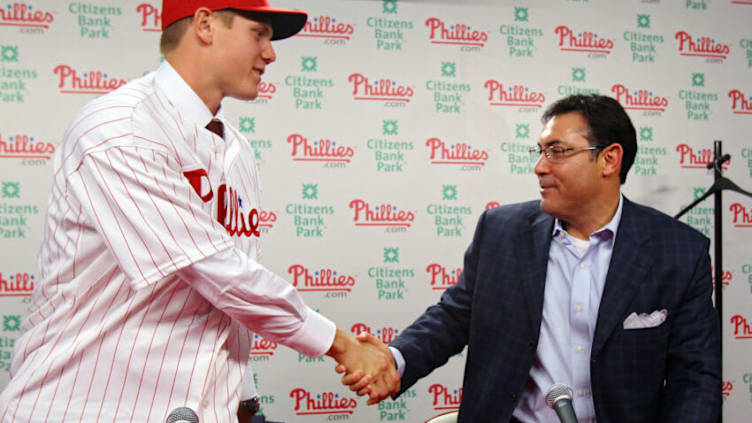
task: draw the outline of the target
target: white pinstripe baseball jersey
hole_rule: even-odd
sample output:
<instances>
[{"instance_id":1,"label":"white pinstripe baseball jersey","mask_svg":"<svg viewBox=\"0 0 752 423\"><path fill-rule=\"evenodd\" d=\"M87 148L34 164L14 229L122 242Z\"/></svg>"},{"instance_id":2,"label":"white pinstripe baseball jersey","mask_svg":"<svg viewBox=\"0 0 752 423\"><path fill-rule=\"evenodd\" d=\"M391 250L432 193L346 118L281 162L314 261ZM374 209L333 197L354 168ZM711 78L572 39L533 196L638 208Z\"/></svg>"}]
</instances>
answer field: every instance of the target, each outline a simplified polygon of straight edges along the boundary
<instances>
[{"instance_id":1,"label":"white pinstripe baseball jersey","mask_svg":"<svg viewBox=\"0 0 752 423\"><path fill-rule=\"evenodd\" d=\"M294 287L257 263L259 187L252 151L243 136L225 122L225 140L203 128L212 119L212 113L166 61L158 70L88 104L71 123L56 154L43 243L39 257L41 282L32 296L30 310L14 350L10 382L0 396L0 422L54 421L119 422L164 421L170 410L185 405L197 411L201 421L234 422L238 402L251 393L242 391L243 382L252 385L247 365L253 331L311 356L320 356L329 349L336 329L333 323L306 307Z\"/></svg>"}]
</instances>

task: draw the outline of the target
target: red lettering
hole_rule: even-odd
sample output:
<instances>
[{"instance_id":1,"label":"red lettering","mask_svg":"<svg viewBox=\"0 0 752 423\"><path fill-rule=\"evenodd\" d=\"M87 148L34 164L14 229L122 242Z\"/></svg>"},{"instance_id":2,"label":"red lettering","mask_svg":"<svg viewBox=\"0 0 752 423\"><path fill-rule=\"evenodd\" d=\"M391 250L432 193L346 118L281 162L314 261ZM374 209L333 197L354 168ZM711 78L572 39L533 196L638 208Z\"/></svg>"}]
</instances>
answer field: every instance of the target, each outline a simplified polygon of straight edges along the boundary
<instances>
[{"instance_id":1,"label":"red lettering","mask_svg":"<svg viewBox=\"0 0 752 423\"><path fill-rule=\"evenodd\" d=\"M485 31L470 30L467 24L456 24L452 25L452 28L448 29L446 24L438 18L433 17L427 19L425 24L430 30L429 38L432 40L437 39L448 41L462 41L474 44L480 43L488 41L488 35Z\"/></svg>"},{"instance_id":2,"label":"red lettering","mask_svg":"<svg viewBox=\"0 0 752 423\"><path fill-rule=\"evenodd\" d=\"M382 204L374 209L367 203L363 200L359 199L354 199L349 204L349 208L353 209L354 213L353 222L369 222L386 224L390 222L395 222L404 223L404 226L410 226L409 222L413 222L415 218L414 212L402 210L397 211L395 206Z\"/></svg>"},{"instance_id":3,"label":"red lettering","mask_svg":"<svg viewBox=\"0 0 752 423\"><path fill-rule=\"evenodd\" d=\"M161 15L159 9L150 4L146 3L143 3L137 6L137 12L141 14L141 26L145 28L161 28Z\"/></svg>"}]
</instances>

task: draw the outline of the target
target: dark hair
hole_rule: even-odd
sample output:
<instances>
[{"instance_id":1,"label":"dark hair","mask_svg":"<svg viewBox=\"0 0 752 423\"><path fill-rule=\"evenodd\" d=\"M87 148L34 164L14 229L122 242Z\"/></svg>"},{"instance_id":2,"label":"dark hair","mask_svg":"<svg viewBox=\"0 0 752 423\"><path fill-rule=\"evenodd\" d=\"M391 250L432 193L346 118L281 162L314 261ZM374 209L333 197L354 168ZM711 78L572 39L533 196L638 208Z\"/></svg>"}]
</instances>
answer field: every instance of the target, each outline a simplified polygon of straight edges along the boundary
<instances>
[{"instance_id":1,"label":"dark hair","mask_svg":"<svg viewBox=\"0 0 752 423\"><path fill-rule=\"evenodd\" d=\"M545 124L555 116L572 112L578 112L582 114L589 126L589 132L586 137L592 146L606 146L616 143L621 145L624 152L621 165L620 180L622 184L626 181L626 176L634 161L637 149L636 131L627 113L617 100L609 97L596 94L584 95L577 94L565 97L550 105L543 114L541 120ZM600 149L595 156L600 153Z\"/></svg>"}]
</instances>

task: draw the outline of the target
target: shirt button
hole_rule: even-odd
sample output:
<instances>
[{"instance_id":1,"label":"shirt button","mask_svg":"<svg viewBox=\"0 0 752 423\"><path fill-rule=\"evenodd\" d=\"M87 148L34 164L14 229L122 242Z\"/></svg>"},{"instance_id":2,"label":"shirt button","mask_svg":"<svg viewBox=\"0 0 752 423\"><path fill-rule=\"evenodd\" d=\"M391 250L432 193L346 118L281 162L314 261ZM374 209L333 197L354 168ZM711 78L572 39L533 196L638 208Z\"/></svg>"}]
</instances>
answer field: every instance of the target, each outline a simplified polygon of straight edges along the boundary
<instances>
[{"instance_id":1,"label":"shirt button","mask_svg":"<svg viewBox=\"0 0 752 423\"><path fill-rule=\"evenodd\" d=\"M586 266L585 263L581 263L580 265L580 269L585 269Z\"/></svg>"},{"instance_id":2,"label":"shirt button","mask_svg":"<svg viewBox=\"0 0 752 423\"><path fill-rule=\"evenodd\" d=\"M581 352L583 351L583 347L581 346L577 346L577 352Z\"/></svg>"},{"instance_id":3,"label":"shirt button","mask_svg":"<svg viewBox=\"0 0 752 423\"><path fill-rule=\"evenodd\" d=\"M583 390L579 390L578 392L578 396L582 397L584 396L584 392Z\"/></svg>"},{"instance_id":4,"label":"shirt button","mask_svg":"<svg viewBox=\"0 0 752 423\"><path fill-rule=\"evenodd\" d=\"M581 305L577 305L576 307L576 311L578 312L582 312L583 308Z\"/></svg>"}]
</instances>

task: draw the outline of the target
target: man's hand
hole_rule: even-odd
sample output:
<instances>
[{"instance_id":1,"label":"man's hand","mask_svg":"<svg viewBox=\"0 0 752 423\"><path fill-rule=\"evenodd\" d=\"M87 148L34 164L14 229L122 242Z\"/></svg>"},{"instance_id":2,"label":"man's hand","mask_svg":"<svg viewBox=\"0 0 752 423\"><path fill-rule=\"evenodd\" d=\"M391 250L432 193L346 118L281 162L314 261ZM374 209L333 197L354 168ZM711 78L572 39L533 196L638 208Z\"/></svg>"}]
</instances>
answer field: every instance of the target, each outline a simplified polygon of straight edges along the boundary
<instances>
[{"instance_id":1,"label":"man's hand","mask_svg":"<svg viewBox=\"0 0 752 423\"><path fill-rule=\"evenodd\" d=\"M391 351L379 340L371 334L361 332L357 340L349 336L338 328L334 341L327 355L331 356L339 363L335 370L339 373L346 373L342 379L342 383L349 386L351 390L357 392L359 396L369 394L368 405L376 404L385 398L399 392L400 386L400 377L396 369Z\"/></svg>"}]
</instances>

